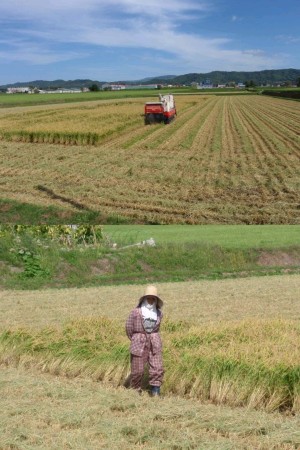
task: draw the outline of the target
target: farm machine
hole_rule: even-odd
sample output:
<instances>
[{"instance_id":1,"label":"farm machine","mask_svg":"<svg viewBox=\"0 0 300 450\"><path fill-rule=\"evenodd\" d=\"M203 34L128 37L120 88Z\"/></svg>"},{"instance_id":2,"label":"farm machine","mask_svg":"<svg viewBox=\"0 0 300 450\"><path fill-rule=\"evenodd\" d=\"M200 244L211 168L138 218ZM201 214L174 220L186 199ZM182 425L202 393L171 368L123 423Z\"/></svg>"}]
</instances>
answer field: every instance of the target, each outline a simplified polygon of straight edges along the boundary
<instances>
[{"instance_id":1,"label":"farm machine","mask_svg":"<svg viewBox=\"0 0 300 450\"><path fill-rule=\"evenodd\" d=\"M164 95L159 94L159 101L155 102L145 102L145 124L151 124L165 122L163 123L168 124L175 118L176 114L176 108L174 98L172 94Z\"/></svg>"}]
</instances>

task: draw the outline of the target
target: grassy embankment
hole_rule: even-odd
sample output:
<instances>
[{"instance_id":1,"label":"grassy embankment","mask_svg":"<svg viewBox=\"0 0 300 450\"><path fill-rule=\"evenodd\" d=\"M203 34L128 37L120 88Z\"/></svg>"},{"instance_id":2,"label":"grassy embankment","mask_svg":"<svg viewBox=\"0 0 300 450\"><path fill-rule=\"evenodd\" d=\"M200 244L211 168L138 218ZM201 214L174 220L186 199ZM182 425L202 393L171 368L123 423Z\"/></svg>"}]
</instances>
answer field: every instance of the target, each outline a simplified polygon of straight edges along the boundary
<instances>
[{"instance_id":1,"label":"grassy embankment","mask_svg":"<svg viewBox=\"0 0 300 450\"><path fill-rule=\"evenodd\" d=\"M299 273L300 255L300 226L271 225L273 226L192 226L104 226L104 241L96 246L85 246L79 245L67 247L55 241L38 240L29 235L16 236L13 234L0 236L0 286L4 288L25 289L39 289L45 287L72 287L165 281L178 281L204 279L216 279L233 277L287 273ZM154 237L156 247L131 245ZM115 242L117 247L113 248Z\"/></svg>"}]
</instances>

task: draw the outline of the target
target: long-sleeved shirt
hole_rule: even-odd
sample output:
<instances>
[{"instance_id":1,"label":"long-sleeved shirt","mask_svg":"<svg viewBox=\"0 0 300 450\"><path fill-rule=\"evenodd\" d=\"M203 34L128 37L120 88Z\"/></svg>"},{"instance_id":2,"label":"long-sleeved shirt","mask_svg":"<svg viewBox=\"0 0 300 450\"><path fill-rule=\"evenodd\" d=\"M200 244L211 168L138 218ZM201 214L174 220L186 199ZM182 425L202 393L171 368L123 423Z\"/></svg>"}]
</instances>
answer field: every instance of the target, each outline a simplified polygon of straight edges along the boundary
<instances>
[{"instance_id":1,"label":"long-sleeved shirt","mask_svg":"<svg viewBox=\"0 0 300 450\"><path fill-rule=\"evenodd\" d=\"M133 355L140 356L143 354L144 348L147 340L150 340L151 346L151 351L155 354L162 351L162 344L161 339L159 333L160 324L162 319L162 313L159 309L158 312L157 321L151 333L147 333L144 327L143 322L143 318L141 312L141 308L138 307L132 310L126 322L126 333L129 339L131 340L130 351Z\"/></svg>"}]
</instances>

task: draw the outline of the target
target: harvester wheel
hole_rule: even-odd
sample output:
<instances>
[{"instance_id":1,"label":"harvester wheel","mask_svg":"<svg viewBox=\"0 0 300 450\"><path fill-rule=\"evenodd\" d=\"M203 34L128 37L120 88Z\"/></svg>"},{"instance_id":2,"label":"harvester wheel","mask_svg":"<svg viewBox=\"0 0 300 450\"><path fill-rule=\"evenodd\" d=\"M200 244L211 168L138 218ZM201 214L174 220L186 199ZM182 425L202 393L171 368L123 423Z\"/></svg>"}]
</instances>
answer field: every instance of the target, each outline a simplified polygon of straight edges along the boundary
<instances>
[{"instance_id":1,"label":"harvester wheel","mask_svg":"<svg viewBox=\"0 0 300 450\"><path fill-rule=\"evenodd\" d=\"M154 124L155 122L155 118L154 114L149 114L148 117L148 123L150 124Z\"/></svg>"}]
</instances>

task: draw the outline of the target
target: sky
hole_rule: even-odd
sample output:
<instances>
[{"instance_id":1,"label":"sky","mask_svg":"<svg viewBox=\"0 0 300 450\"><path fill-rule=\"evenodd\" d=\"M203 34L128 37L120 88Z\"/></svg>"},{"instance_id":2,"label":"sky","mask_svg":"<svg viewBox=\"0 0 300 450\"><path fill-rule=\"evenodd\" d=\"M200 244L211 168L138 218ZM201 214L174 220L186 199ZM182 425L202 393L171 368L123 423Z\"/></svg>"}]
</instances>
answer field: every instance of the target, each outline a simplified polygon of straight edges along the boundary
<instances>
[{"instance_id":1,"label":"sky","mask_svg":"<svg viewBox=\"0 0 300 450\"><path fill-rule=\"evenodd\" d=\"M102 81L138 80L148 77L194 73L207 73L215 70L226 71L249 71L290 68L300 69L300 0L121 0L2 0L0 4L0 85L24 81L62 79L66 80L87 79Z\"/></svg>"}]
</instances>

